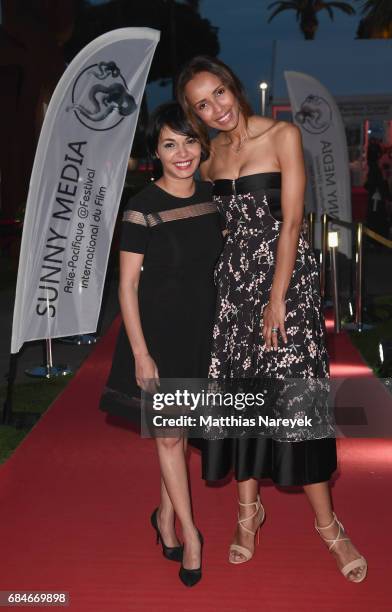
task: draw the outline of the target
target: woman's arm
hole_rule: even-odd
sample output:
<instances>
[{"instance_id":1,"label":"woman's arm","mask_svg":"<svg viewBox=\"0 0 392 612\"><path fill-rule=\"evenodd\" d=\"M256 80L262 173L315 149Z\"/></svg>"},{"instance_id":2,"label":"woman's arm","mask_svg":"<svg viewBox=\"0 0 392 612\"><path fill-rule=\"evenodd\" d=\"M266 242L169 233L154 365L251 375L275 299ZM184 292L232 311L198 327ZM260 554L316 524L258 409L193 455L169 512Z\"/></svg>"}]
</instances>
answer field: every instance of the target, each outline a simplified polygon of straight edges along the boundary
<instances>
[{"instance_id":1,"label":"woman's arm","mask_svg":"<svg viewBox=\"0 0 392 612\"><path fill-rule=\"evenodd\" d=\"M125 327L135 360L135 367L136 381L139 387L145 390L151 390L148 382L159 377L157 367L153 359L149 354L147 345L144 336L141 323L138 300L138 289L141 269L144 257L142 254L125 251L120 251L120 269L119 300L123 319Z\"/></svg>"},{"instance_id":2,"label":"woman's arm","mask_svg":"<svg viewBox=\"0 0 392 612\"><path fill-rule=\"evenodd\" d=\"M278 157L282 174L282 181L281 202L283 221L278 242L275 272L271 289L269 303L263 312L263 334L267 349L278 347L278 334L271 334L272 327L278 327L285 344L287 340L284 323L286 310L285 303L286 294L292 274L297 253L299 235L303 218L305 189L306 183L304 161L300 131L295 125L286 125L283 129L278 131L276 144Z\"/></svg>"}]
</instances>

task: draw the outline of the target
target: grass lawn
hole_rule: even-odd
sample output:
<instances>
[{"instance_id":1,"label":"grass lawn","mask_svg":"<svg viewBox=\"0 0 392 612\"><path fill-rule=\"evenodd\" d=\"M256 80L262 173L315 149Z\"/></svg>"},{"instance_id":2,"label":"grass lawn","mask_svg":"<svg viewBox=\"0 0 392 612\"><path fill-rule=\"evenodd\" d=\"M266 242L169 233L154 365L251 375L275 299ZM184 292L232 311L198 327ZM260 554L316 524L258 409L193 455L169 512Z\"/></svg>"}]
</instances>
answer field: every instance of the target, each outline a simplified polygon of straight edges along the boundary
<instances>
[{"instance_id":1,"label":"grass lawn","mask_svg":"<svg viewBox=\"0 0 392 612\"><path fill-rule=\"evenodd\" d=\"M65 387L73 376L68 376L50 380L44 380L37 382L26 383L15 385L13 395L13 409L14 421L12 425L0 426L0 464L4 463L27 434L33 426L35 420L39 420L39 415L43 414L48 407ZM0 405L2 409L6 396L6 386L0 386ZM31 415L38 415L34 418L29 416Z\"/></svg>"}]
</instances>

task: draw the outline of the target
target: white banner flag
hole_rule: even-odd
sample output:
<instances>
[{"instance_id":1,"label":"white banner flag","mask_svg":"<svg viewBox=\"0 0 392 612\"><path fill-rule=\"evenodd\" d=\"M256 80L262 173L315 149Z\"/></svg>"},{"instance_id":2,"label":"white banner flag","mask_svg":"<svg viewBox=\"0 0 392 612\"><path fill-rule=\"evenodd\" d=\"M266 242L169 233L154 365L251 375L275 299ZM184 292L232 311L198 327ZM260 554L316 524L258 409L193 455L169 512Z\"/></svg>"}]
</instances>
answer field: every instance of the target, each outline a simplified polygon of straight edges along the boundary
<instances>
[{"instance_id":1,"label":"white banner flag","mask_svg":"<svg viewBox=\"0 0 392 612\"><path fill-rule=\"evenodd\" d=\"M285 76L292 109L293 119L301 130L303 142L307 177L306 209L317 213L317 221L323 212L342 221L352 222L351 204L351 190L347 144L343 122L338 108L333 98L326 88L317 80L306 74L286 70ZM339 250L351 259L351 231L338 226L329 226L339 232ZM316 231L316 246L320 246L319 231Z\"/></svg>"},{"instance_id":2,"label":"white banner flag","mask_svg":"<svg viewBox=\"0 0 392 612\"><path fill-rule=\"evenodd\" d=\"M155 49L160 35L158 31L147 28L123 28L104 34L85 47L73 60L58 83L48 107L37 148L26 207L19 265L13 322L11 352L17 353L25 341L96 332L111 241L144 89Z\"/></svg>"}]
</instances>

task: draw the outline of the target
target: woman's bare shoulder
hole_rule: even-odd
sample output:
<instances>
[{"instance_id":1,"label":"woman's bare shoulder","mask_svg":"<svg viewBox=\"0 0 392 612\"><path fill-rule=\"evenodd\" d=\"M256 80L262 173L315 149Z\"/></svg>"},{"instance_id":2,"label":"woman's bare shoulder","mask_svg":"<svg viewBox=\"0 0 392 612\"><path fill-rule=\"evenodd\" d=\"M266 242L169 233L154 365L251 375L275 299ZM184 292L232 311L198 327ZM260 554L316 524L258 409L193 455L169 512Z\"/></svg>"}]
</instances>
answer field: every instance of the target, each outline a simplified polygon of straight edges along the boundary
<instances>
[{"instance_id":1,"label":"woman's bare shoulder","mask_svg":"<svg viewBox=\"0 0 392 612\"><path fill-rule=\"evenodd\" d=\"M264 117L257 115L253 115L248 118L248 126L255 135L259 135L261 134L275 125L280 122L268 117Z\"/></svg>"},{"instance_id":2,"label":"woman's bare shoulder","mask_svg":"<svg viewBox=\"0 0 392 612\"><path fill-rule=\"evenodd\" d=\"M280 138L292 134L300 133L299 129L294 124L284 121L255 115L249 118L249 126L251 129L255 138L261 137L268 133L272 137L276 137Z\"/></svg>"},{"instance_id":3,"label":"woman's bare shoulder","mask_svg":"<svg viewBox=\"0 0 392 612\"><path fill-rule=\"evenodd\" d=\"M294 138L300 136L301 132L299 128L293 123L285 121L279 121L277 122L276 122L279 128L276 132L281 136L286 137L290 137Z\"/></svg>"}]
</instances>

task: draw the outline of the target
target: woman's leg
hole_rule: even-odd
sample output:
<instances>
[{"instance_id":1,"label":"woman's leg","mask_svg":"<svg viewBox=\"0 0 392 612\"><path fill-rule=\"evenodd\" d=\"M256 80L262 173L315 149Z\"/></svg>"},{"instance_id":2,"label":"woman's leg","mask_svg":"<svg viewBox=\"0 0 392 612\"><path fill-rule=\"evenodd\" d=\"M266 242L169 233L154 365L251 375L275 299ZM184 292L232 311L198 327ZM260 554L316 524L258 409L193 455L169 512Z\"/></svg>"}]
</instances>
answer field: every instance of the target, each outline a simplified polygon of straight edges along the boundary
<instances>
[{"instance_id":1,"label":"woman's leg","mask_svg":"<svg viewBox=\"0 0 392 612\"><path fill-rule=\"evenodd\" d=\"M163 540L166 546L171 547L175 547L180 545L175 529L175 513L162 476L161 477L161 499L159 509L157 515L157 521L158 527L162 535Z\"/></svg>"},{"instance_id":2,"label":"woman's leg","mask_svg":"<svg viewBox=\"0 0 392 612\"><path fill-rule=\"evenodd\" d=\"M257 501L258 489L258 481L254 479L250 479L237 482L238 501L244 504L252 504L245 506L239 505L239 519L244 519L256 515L243 523L244 527L255 532L260 522L263 511L261 507L256 514L255 513L256 507L253 502ZM244 547L253 554L255 542L255 536L245 530L238 523L232 544L237 544ZM231 550L229 558L232 562L239 562L246 561L246 557L237 551Z\"/></svg>"},{"instance_id":3,"label":"woman's leg","mask_svg":"<svg viewBox=\"0 0 392 612\"><path fill-rule=\"evenodd\" d=\"M178 438L157 438L156 440L161 472L165 487L173 507L175 513L181 523L184 542L183 565L186 569L195 569L199 568L201 562L200 557L201 547L197 530L193 521L189 489L187 468L184 442L182 436Z\"/></svg>"},{"instance_id":4,"label":"woman's leg","mask_svg":"<svg viewBox=\"0 0 392 612\"><path fill-rule=\"evenodd\" d=\"M175 529L175 514L173 506L167 491L163 477L161 476L161 481L160 485L161 495L160 499L161 499L157 517L158 527L162 535L163 540L167 547L173 547L180 545ZM185 455L186 455L187 445L187 438L183 436L183 446Z\"/></svg>"},{"instance_id":5,"label":"woman's leg","mask_svg":"<svg viewBox=\"0 0 392 612\"><path fill-rule=\"evenodd\" d=\"M338 524L334 520L331 495L328 481L304 486L305 493L314 511L317 525L322 529L321 534L324 539L334 540L338 536L339 528ZM335 556L339 569L340 569L352 561L358 559L361 555L350 540L342 540L337 542L331 551ZM364 569L358 568L351 571L348 576L349 579L358 578L362 575ZM343 533L342 537L346 537Z\"/></svg>"}]
</instances>

